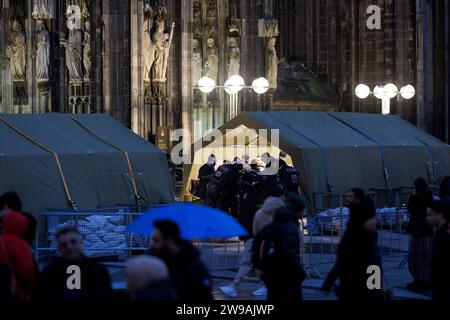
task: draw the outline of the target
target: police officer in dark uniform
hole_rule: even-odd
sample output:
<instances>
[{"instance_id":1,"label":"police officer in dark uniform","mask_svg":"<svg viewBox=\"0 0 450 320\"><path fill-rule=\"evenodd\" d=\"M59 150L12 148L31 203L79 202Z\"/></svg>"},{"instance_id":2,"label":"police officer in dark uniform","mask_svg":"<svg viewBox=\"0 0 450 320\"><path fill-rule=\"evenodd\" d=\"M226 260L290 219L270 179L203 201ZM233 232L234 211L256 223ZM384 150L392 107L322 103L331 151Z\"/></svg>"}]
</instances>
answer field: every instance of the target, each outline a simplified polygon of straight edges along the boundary
<instances>
[{"instance_id":1,"label":"police officer in dark uniform","mask_svg":"<svg viewBox=\"0 0 450 320\"><path fill-rule=\"evenodd\" d=\"M237 217L237 207L239 186L238 181L239 181L240 173L243 169L243 165L238 163L231 163L233 164L226 163L219 167L212 177L207 188L207 196L209 205L230 213L232 216Z\"/></svg>"},{"instance_id":2,"label":"police officer in dark uniform","mask_svg":"<svg viewBox=\"0 0 450 320\"><path fill-rule=\"evenodd\" d=\"M288 165L285 160L287 156L287 154L283 152L280 152L279 163L279 167L278 176L286 192L292 193L299 194L299 187L300 177L299 173L296 168Z\"/></svg>"},{"instance_id":3,"label":"police officer in dark uniform","mask_svg":"<svg viewBox=\"0 0 450 320\"><path fill-rule=\"evenodd\" d=\"M216 158L214 154L211 154L208 159L208 162L202 166L199 170L198 179L199 179L198 194L199 198L203 201L207 201L207 186L212 176L214 175L215 171L216 162Z\"/></svg>"}]
</instances>

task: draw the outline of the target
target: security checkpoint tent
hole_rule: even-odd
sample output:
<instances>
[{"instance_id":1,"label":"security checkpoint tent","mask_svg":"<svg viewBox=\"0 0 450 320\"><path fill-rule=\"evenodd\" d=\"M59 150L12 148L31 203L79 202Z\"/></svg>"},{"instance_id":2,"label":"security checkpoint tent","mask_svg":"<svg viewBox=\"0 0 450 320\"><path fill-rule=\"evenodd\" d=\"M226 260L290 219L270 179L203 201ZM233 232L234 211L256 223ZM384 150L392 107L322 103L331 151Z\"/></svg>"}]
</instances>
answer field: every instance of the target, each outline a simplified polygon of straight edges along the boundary
<instances>
[{"instance_id":1,"label":"security checkpoint tent","mask_svg":"<svg viewBox=\"0 0 450 320\"><path fill-rule=\"evenodd\" d=\"M163 152L139 137L107 115L78 115L47 114L43 115L0 115L0 192L15 191L20 195L24 204L24 210L36 213L52 209L72 209L69 200L73 201L76 207L81 210L93 210L100 206L136 206L135 195L140 195L142 206L173 201L166 157Z\"/></svg>"},{"instance_id":2,"label":"security checkpoint tent","mask_svg":"<svg viewBox=\"0 0 450 320\"><path fill-rule=\"evenodd\" d=\"M265 137L255 137L261 129L279 129L279 144L269 148L283 150L291 156L294 166L299 170L301 177L301 187L311 205L314 194L322 194L330 192L341 193L356 186L369 190L386 190L410 188L417 177L421 176L427 179L430 184L437 184L441 178L450 174L449 160L450 156L450 147L398 117L369 114L310 112L253 112L241 114L219 129L225 136L247 136L245 143L236 148L235 156L242 156L244 148L253 149L259 143L264 142ZM204 142L202 150L196 151L194 165L188 167L185 184L185 192L188 193L191 178L196 180L199 167L211 152L221 152L219 145L228 150L233 149L234 140L225 138L212 143ZM267 143L273 144L271 135L267 134ZM272 152L272 156L278 156L277 152ZM250 134L252 128L257 131Z\"/></svg>"}]
</instances>

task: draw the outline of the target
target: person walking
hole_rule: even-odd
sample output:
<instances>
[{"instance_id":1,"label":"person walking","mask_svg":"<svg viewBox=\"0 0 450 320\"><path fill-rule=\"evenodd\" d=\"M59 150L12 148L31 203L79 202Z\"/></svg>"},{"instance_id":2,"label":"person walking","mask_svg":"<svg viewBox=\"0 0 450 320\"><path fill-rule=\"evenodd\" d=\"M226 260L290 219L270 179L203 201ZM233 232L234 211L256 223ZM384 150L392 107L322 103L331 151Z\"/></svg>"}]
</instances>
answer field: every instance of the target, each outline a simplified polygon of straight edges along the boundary
<instances>
[{"instance_id":1,"label":"person walking","mask_svg":"<svg viewBox=\"0 0 450 320\"><path fill-rule=\"evenodd\" d=\"M274 215L273 221L266 226L255 236L252 259L255 267L263 272L261 277L267 288L267 300L279 302L284 301L298 301L302 299L302 292L301 285L305 277L305 273L299 260L300 246L299 219L303 217L306 207L302 199L297 195L290 195L286 207L279 208Z\"/></svg>"},{"instance_id":2,"label":"person walking","mask_svg":"<svg viewBox=\"0 0 450 320\"><path fill-rule=\"evenodd\" d=\"M68 226L58 230L55 236L57 242L57 246L62 258L44 268L39 280L38 299L49 302L80 301L106 301L112 299L112 292L110 275L106 267L89 259L82 254L84 250L82 237L76 227ZM78 267L80 271L80 287L69 288L67 284L69 278L72 274L69 268L74 266Z\"/></svg>"},{"instance_id":3,"label":"person walking","mask_svg":"<svg viewBox=\"0 0 450 320\"><path fill-rule=\"evenodd\" d=\"M338 279L340 280L336 292L339 300L346 301L382 301L384 298L383 288L370 290L367 285L368 275L367 271L369 266L378 266L382 271L381 259L379 249L377 245L376 216L375 206L371 200L367 198L358 203L350 206L350 217L346 231L338 247L336 263L324 282L322 290L326 292L330 292Z\"/></svg>"},{"instance_id":4,"label":"person walking","mask_svg":"<svg viewBox=\"0 0 450 320\"><path fill-rule=\"evenodd\" d=\"M344 200L345 201L345 205L347 208L354 204L357 204L364 200L366 197L365 191L360 188L351 188L347 193Z\"/></svg>"},{"instance_id":5,"label":"person walking","mask_svg":"<svg viewBox=\"0 0 450 320\"><path fill-rule=\"evenodd\" d=\"M140 256L129 259L126 264L125 277L128 291L132 299L134 300L157 301L155 300L163 301L176 300L176 294L169 277L169 270L162 260L156 257L145 255Z\"/></svg>"},{"instance_id":6,"label":"person walking","mask_svg":"<svg viewBox=\"0 0 450 320\"><path fill-rule=\"evenodd\" d=\"M200 259L200 255L197 249L189 242L181 239L180 234L180 230L177 224L171 221L156 221L154 225L149 248L150 253L158 257L164 261L169 270L170 277L175 287L176 293L178 297L181 301L208 301L213 300L212 291L212 282L207 268Z\"/></svg>"},{"instance_id":7,"label":"person walking","mask_svg":"<svg viewBox=\"0 0 450 320\"><path fill-rule=\"evenodd\" d=\"M244 239L244 251L240 263L239 269L232 283L228 285L219 287L218 289L231 298L236 298L238 295L237 288L242 282L245 276L246 276L253 270L252 257L253 242L254 235L260 232L264 226L273 221L273 216L276 210L284 205L281 199L273 197L266 199L261 208L257 211L257 204L263 199L253 197L247 198L249 205L253 203L253 208L247 213L248 217L240 219L241 224L246 228L249 233L248 237ZM267 288L262 284L257 290L253 291L252 295L258 297L267 295ZM257 227L255 227L256 214L258 216ZM253 210L256 210L256 213L252 214ZM241 214L245 214L245 212L240 212L240 218Z\"/></svg>"},{"instance_id":8,"label":"person walking","mask_svg":"<svg viewBox=\"0 0 450 320\"><path fill-rule=\"evenodd\" d=\"M436 201L429 205L427 212L427 220L429 223L436 231L433 241L432 252L430 266L430 281L432 292L432 299L438 301L450 301L450 240L449 217L448 207L444 201Z\"/></svg>"},{"instance_id":9,"label":"person walking","mask_svg":"<svg viewBox=\"0 0 450 320\"><path fill-rule=\"evenodd\" d=\"M16 292L15 297L19 300L30 300L36 286L37 280L37 276L36 263L33 257L31 246L27 243L26 238L29 228L27 218L18 212L12 211L8 211L3 217L3 227L0 236L0 264L8 267L12 273L13 278L16 288Z\"/></svg>"},{"instance_id":10,"label":"person walking","mask_svg":"<svg viewBox=\"0 0 450 320\"><path fill-rule=\"evenodd\" d=\"M433 195L426 181L422 178L418 178L415 182L415 193L410 197L408 205L408 211L410 214L410 219L407 228L410 238L408 261L409 270L414 280L413 282L408 284L407 287L410 290L421 290L428 289L429 285L429 270L431 255L433 229L426 220L428 206L433 202Z\"/></svg>"}]
</instances>

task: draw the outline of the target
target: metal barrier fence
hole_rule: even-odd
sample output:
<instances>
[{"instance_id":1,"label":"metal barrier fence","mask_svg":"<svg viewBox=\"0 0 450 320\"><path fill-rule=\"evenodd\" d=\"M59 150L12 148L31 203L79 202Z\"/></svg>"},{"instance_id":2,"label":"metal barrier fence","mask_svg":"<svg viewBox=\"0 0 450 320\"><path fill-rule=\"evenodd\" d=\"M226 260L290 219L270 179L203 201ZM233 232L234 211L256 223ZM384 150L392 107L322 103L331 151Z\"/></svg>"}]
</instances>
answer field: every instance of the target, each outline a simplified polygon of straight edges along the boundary
<instances>
[{"instance_id":1,"label":"metal barrier fence","mask_svg":"<svg viewBox=\"0 0 450 320\"><path fill-rule=\"evenodd\" d=\"M103 261L114 261L123 262L133 255L148 250L149 238L128 233L126 229L141 213L137 212L136 208L118 207L116 208L105 208L88 212L47 212L38 216L38 223L39 227L36 236L35 256L37 261L49 259L58 255L55 233L58 229L68 225L77 227L83 238L85 255ZM222 240L214 239L207 241L193 241L194 245L200 250L203 260L210 270L237 269L240 263L241 249L241 242L237 239Z\"/></svg>"},{"instance_id":2,"label":"metal barrier fence","mask_svg":"<svg viewBox=\"0 0 450 320\"><path fill-rule=\"evenodd\" d=\"M313 274L318 277L322 277L318 267L335 263L338 246L346 229L349 217L349 210L345 208L344 201L345 194L324 194L319 196L323 198L318 201L315 197L315 204L327 204L329 208L324 208L316 207L315 215L302 222L301 242L301 260L311 278ZM400 207L394 206L390 208L379 208L376 193L368 193L368 196L372 198L377 208L377 225L379 245L382 257L404 257L400 265L406 264L409 247L409 236L406 230L406 226L409 219L409 214L404 206ZM394 204L404 205L403 200L409 197L408 193L403 192L395 195L392 199L394 199Z\"/></svg>"}]
</instances>

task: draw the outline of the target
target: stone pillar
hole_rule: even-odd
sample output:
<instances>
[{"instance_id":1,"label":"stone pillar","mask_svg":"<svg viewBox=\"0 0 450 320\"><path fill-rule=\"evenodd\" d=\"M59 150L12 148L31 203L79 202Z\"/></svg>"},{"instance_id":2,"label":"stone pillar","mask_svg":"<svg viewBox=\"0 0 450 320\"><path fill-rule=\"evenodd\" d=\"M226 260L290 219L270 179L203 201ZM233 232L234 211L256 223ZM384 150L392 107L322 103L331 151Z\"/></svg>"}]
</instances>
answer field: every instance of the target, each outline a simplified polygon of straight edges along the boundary
<instances>
[{"instance_id":1,"label":"stone pillar","mask_svg":"<svg viewBox=\"0 0 450 320\"><path fill-rule=\"evenodd\" d=\"M193 88L191 71L192 53L192 29L193 15L192 0L183 0L181 4L181 15L182 19L181 24L181 58L182 62L181 69L181 91L182 95L181 102L181 106L182 110L181 115L183 129L193 133L193 129L191 121L192 113L192 90ZM184 139L185 146L184 149L187 149L193 141L189 141L188 139Z\"/></svg>"}]
</instances>

